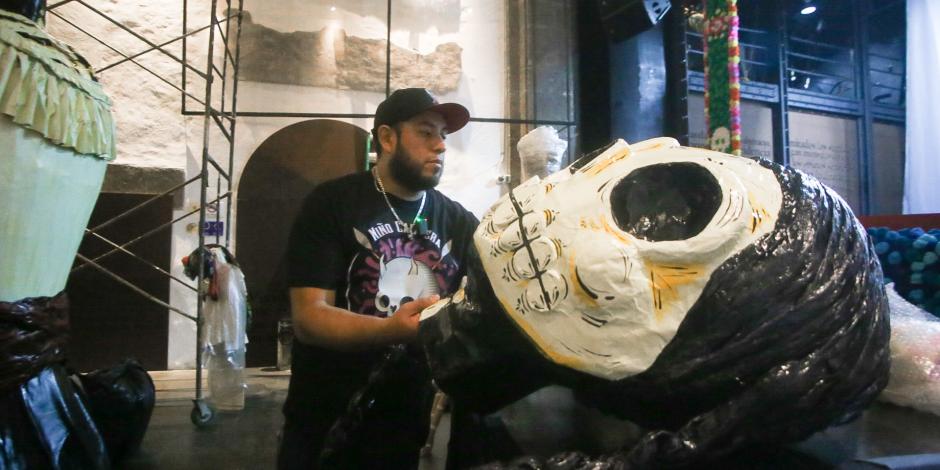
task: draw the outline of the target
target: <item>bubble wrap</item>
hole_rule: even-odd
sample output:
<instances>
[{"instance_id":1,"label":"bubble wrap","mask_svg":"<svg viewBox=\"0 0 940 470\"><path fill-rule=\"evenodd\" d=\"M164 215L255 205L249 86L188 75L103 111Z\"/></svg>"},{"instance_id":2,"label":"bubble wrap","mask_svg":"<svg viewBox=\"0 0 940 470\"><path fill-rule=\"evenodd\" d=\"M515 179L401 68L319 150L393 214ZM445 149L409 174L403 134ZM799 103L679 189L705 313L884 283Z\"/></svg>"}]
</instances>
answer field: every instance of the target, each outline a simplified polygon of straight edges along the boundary
<instances>
[{"instance_id":1,"label":"bubble wrap","mask_svg":"<svg viewBox=\"0 0 940 470\"><path fill-rule=\"evenodd\" d=\"M893 283L886 286L890 309L891 336L890 345L892 362L889 383L880 396L880 400L940 415L940 320L918 307L908 302L895 292Z\"/></svg>"}]
</instances>

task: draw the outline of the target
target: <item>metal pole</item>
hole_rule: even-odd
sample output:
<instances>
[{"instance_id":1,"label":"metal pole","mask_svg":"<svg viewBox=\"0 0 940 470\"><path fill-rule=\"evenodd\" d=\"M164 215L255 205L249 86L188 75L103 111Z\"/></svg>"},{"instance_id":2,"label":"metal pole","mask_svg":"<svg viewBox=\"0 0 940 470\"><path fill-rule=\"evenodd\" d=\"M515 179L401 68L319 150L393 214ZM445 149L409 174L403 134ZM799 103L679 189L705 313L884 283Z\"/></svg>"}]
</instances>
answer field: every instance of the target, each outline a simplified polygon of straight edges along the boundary
<instances>
[{"instance_id":1,"label":"metal pole","mask_svg":"<svg viewBox=\"0 0 940 470\"><path fill-rule=\"evenodd\" d=\"M392 0L387 0L387 18L386 47L386 93L385 92L386 98L390 95L391 65L391 42L390 40L391 32Z\"/></svg>"},{"instance_id":2,"label":"metal pole","mask_svg":"<svg viewBox=\"0 0 940 470\"><path fill-rule=\"evenodd\" d=\"M148 53L156 49L156 47L152 47L133 54L115 62L95 70L95 73L98 74L109 69L117 66ZM158 45L161 47L166 46L182 39L186 36L190 36L198 33L208 28L207 26L197 29L178 37L174 38ZM182 64L185 59L182 59L178 61Z\"/></svg>"},{"instance_id":3,"label":"metal pole","mask_svg":"<svg viewBox=\"0 0 940 470\"><path fill-rule=\"evenodd\" d=\"M787 27L786 2L779 0L773 4L777 17L776 51L778 68L777 80L778 90L777 102L773 107L773 158L776 163L783 165L788 165L790 160L789 151L788 98L788 48L787 41L789 37Z\"/></svg>"},{"instance_id":4,"label":"metal pole","mask_svg":"<svg viewBox=\"0 0 940 470\"><path fill-rule=\"evenodd\" d=\"M206 107L204 115L202 161L201 165L200 200L198 235L198 251L203 254L205 240L203 230L206 220L206 206L208 179L208 159L209 131L211 98L212 86L214 79L212 70L214 50L215 28L210 26L208 43L205 98ZM200 291L197 296L196 335L196 364L195 393L197 402L202 399L202 366L201 349L204 325L203 310L204 297ZM201 289L206 274L204 270L205 265L200 259L197 281L197 289ZM217 0L212 0L210 14L211 25L215 27L216 17Z\"/></svg>"},{"instance_id":5,"label":"metal pole","mask_svg":"<svg viewBox=\"0 0 940 470\"><path fill-rule=\"evenodd\" d=\"M862 117L856 121L859 162L858 170L859 186L859 207L855 209L868 216L880 212L872 195L878 176L874 170L873 152L874 146L873 132L874 120L872 113L871 86L871 78L869 74L869 68L868 43L869 35L866 12L862 11L862 5L855 4L853 11L853 16L856 27L856 32L854 44L857 60L855 70L859 79L855 81L856 95L862 108Z\"/></svg>"},{"instance_id":6,"label":"metal pole","mask_svg":"<svg viewBox=\"0 0 940 470\"><path fill-rule=\"evenodd\" d=\"M200 209L196 209L159 226L151 230L136 238L124 243L120 247L124 248L129 246L160 231L161 230L197 212ZM112 250L94 258L93 261L98 261L119 251L116 249L112 249ZM80 265L69 271L73 273L85 267L85 265ZM216 201L230 196L226 194L216 198Z\"/></svg>"},{"instance_id":7,"label":"metal pole","mask_svg":"<svg viewBox=\"0 0 940 470\"><path fill-rule=\"evenodd\" d=\"M238 79L240 52L240 37L242 25L243 0L239 0L238 7L238 15L236 24L235 47L235 54L233 68L233 77L231 113L232 117L230 130L231 140L229 151L229 169L234 175L234 159L235 135L235 129L237 113L237 101ZM225 229L225 246L229 246L231 239L231 228L232 198L228 198L226 202ZM232 177L228 178L228 185L227 192L231 194L232 186Z\"/></svg>"},{"instance_id":8,"label":"metal pole","mask_svg":"<svg viewBox=\"0 0 940 470\"><path fill-rule=\"evenodd\" d=\"M128 287L148 299L185 317L195 321L196 318L158 299L142 289L138 287L114 273L80 254L76 254L77 258L101 271L118 282Z\"/></svg>"},{"instance_id":9,"label":"metal pole","mask_svg":"<svg viewBox=\"0 0 940 470\"><path fill-rule=\"evenodd\" d=\"M152 203L158 200L162 197L168 195L198 179L198 176L177 185L170 189L152 197L138 205L133 207L114 217L88 230L88 231L95 232L100 230L134 213Z\"/></svg>"},{"instance_id":10,"label":"metal pole","mask_svg":"<svg viewBox=\"0 0 940 470\"><path fill-rule=\"evenodd\" d=\"M53 11L49 13L57 17L77 30L83 33L114 52L130 61L169 86L182 92L187 96L199 102L199 99L189 94L179 87L162 76L133 59L129 59L127 55L102 40L96 36L77 25L63 16Z\"/></svg>"},{"instance_id":11,"label":"metal pole","mask_svg":"<svg viewBox=\"0 0 940 470\"><path fill-rule=\"evenodd\" d=\"M186 102L186 96L187 68L183 64L187 63L187 37L186 32L188 16L188 4L187 0L183 0L182 25L182 49L181 56L182 60L181 69L182 67L181 76L181 112L183 115L187 115Z\"/></svg>"},{"instance_id":12,"label":"metal pole","mask_svg":"<svg viewBox=\"0 0 940 470\"><path fill-rule=\"evenodd\" d=\"M179 283L185 287L194 291L198 291L185 281L174 276L170 273L148 260L143 258L124 248L107 238L94 232L88 231L86 229L87 233L95 237L124 253L146 264L158 272ZM87 260L83 255L80 259ZM99 266L93 263L92 266Z\"/></svg>"},{"instance_id":13,"label":"metal pole","mask_svg":"<svg viewBox=\"0 0 940 470\"><path fill-rule=\"evenodd\" d=\"M75 0L77 1L88 9L102 17L114 25L151 47L152 50L156 50L173 60L181 64L185 67L190 68L197 74L202 74L198 70L182 61L182 59L177 57L151 41L144 36L136 32L130 28L90 5L83 0Z\"/></svg>"},{"instance_id":14,"label":"metal pole","mask_svg":"<svg viewBox=\"0 0 940 470\"><path fill-rule=\"evenodd\" d=\"M197 249L202 257L205 244L204 229L206 218L206 204L208 180L208 160L209 128L212 86L214 79L212 68L213 62L215 31L214 27L215 13L217 2L213 0L210 9L210 23L206 70L205 103L203 133L203 143L200 176L200 199L198 233L197 237L198 241ZM202 292L197 295L197 315L196 362L195 395L197 401L202 399L202 344L204 333L204 320L203 316L204 300ZM204 262L200 262L197 279L200 290L206 275Z\"/></svg>"}]
</instances>

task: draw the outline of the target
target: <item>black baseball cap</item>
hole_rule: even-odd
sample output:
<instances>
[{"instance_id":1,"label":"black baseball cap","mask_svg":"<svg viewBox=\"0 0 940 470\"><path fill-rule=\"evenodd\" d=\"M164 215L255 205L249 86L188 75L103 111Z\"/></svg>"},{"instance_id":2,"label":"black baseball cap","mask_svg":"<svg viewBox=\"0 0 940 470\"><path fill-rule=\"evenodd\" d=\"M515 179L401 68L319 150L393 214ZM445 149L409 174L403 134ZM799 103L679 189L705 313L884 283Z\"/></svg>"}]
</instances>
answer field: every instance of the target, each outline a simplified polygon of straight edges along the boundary
<instances>
[{"instance_id":1,"label":"black baseball cap","mask_svg":"<svg viewBox=\"0 0 940 470\"><path fill-rule=\"evenodd\" d=\"M384 101L378 105L375 115L373 133L382 125L393 125L407 120L425 111L433 111L442 116L445 122L447 133L453 133L465 126L470 118L469 111L462 105L455 103L439 103L435 97L427 90L423 88L404 88L395 91Z\"/></svg>"}]
</instances>

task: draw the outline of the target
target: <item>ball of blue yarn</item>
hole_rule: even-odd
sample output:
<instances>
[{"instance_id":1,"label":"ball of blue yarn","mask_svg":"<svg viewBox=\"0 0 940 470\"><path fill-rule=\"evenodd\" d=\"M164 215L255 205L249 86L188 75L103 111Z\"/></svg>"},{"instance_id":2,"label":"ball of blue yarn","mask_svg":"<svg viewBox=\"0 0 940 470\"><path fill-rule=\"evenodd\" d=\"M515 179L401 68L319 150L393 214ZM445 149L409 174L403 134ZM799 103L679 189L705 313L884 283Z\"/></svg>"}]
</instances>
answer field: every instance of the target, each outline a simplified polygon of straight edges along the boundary
<instances>
[{"instance_id":1,"label":"ball of blue yarn","mask_svg":"<svg viewBox=\"0 0 940 470\"><path fill-rule=\"evenodd\" d=\"M920 249L929 248L933 248L937 243L937 239L929 234L924 234L917 238L912 244L913 247Z\"/></svg>"},{"instance_id":2,"label":"ball of blue yarn","mask_svg":"<svg viewBox=\"0 0 940 470\"><path fill-rule=\"evenodd\" d=\"M905 237L901 237L894 241L893 245L899 249L906 249L912 247L913 243L913 239Z\"/></svg>"},{"instance_id":3,"label":"ball of blue yarn","mask_svg":"<svg viewBox=\"0 0 940 470\"><path fill-rule=\"evenodd\" d=\"M921 261L924 255L924 251L913 248L909 248L904 251L904 258L908 263L912 263Z\"/></svg>"},{"instance_id":4,"label":"ball of blue yarn","mask_svg":"<svg viewBox=\"0 0 940 470\"><path fill-rule=\"evenodd\" d=\"M897 251L893 251L888 254L887 259L888 264L893 265L899 265L903 259L902 255Z\"/></svg>"}]
</instances>

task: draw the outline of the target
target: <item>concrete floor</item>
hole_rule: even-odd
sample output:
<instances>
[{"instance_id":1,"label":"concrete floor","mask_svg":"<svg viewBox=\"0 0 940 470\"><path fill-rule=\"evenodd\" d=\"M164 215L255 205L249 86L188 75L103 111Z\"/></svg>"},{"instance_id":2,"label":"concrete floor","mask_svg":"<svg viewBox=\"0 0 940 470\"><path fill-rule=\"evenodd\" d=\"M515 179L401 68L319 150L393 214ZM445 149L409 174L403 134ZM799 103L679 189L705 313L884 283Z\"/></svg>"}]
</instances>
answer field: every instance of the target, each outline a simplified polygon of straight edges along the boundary
<instances>
[{"instance_id":1,"label":"concrete floor","mask_svg":"<svg viewBox=\"0 0 940 470\"><path fill-rule=\"evenodd\" d=\"M247 374L248 390L243 411L217 413L212 423L204 428L197 428L190 421L194 391L194 371L152 372L157 389L157 404L140 451L118 467L129 469L274 469L279 434L282 423L280 408L286 396L289 373L268 369L249 369ZM830 428L795 446L798 451L829 464L836 464L854 459L909 454L940 453L940 416L878 402L861 419L844 426ZM422 470L442 469L449 426L446 415L438 429L432 454L421 463Z\"/></svg>"},{"instance_id":2,"label":"concrete floor","mask_svg":"<svg viewBox=\"0 0 940 470\"><path fill-rule=\"evenodd\" d=\"M252 368L247 370L246 379L248 385L244 409L236 412L218 412L208 426L198 429L189 418L193 408L195 371L164 371L150 372L157 391L157 401L140 451L116 467L131 470L170 469L178 470L199 469L253 470L274 468L280 433L283 422L281 407L286 397L290 374L271 368ZM438 426L433 448L429 456L422 459L421 470L443 469L450 418L445 415Z\"/></svg>"},{"instance_id":3,"label":"concrete floor","mask_svg":"<svg viewBox=\"0 0 940 470\"><path fill-rule=\"evenodd\" d=\"M278 435L283 422L279 407L286 397L289 373L277 371L268 372L258 369L249 369L247 376L248 387L244 409L238 412L219 412L208 426L201 428L194 426L190 419L195 394L194 383L195 371L171 371L151 372L157 391L157 400L145 438L138 453L120 466L127 469L260 469L273 468L277 450Z\"/></svg>"}]
</instances>

